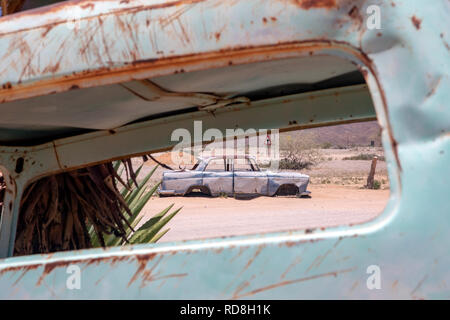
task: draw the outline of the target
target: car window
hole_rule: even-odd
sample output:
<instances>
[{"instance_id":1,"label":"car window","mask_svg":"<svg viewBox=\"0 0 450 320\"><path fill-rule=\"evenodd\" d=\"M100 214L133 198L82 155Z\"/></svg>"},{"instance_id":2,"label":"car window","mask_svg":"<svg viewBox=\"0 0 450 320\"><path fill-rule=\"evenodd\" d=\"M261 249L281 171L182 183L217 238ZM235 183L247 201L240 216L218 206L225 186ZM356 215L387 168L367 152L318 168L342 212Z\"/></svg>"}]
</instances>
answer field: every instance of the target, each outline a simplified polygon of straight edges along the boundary
<instances>
[{"instance_id":1,"label":"car window","mask_svg":"<svg viewBox=\"0 0 450 320\"><path fill-rule=\"evenodd\" d=\"M249 159L250 165L252 169L252 171L260 171L260 169L255 160L253 159Z\"/></svg>"},{"instance_id":2,"label":"car window","mask_svg":"<svg viewBox=\"0 0 450 320\"><path fill-rule=\"evenodd\" d=\"M233 159L226 159L226 165L225 163L226 169L227 172L231 172L233 169L232 170L233 166Z\"/></svg>"},{"instance_id":3,"label":"car window","mask_svg":"<svg viewBox=\"0 0 450 320\"><path fill-rule=\"evenodd\" d=\"M254 171L254 169L248 159L235 159L234 164L234 171Z\"/></svg>"},{"instance_id":4,"label":"car window","mask_svg":"<svg viewBox=\"0 0 450 320\"><path fill-rule=\"evenodd\" d=\"M205 171L221 172L225 171L225 163L224 159L214 159L210 161L205 169Z\"/></svg>"}]
</instances>

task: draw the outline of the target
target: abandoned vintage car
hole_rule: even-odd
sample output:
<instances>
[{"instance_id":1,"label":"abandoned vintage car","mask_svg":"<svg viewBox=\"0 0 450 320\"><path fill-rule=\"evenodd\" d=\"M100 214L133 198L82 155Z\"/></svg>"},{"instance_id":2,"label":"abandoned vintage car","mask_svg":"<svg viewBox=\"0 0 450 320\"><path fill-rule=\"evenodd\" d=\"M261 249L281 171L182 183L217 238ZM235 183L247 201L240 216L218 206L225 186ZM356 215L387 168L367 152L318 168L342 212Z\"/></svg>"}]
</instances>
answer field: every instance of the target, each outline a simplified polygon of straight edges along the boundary
<instances>
[{"instance_id":1,"label":"abandoned vintage car","mask_svg":"<svg viewBox=\"0 0 450 320\"><path fill-rule=\"evenodd\" d=\"M309 175L292 172L274 172L261 170L257 164L255 158L250 156L232 157L221 156L217 157L200 158L191 170L186 170L168 171L164 172L159 192L160 196L179 195L185 195L197 190L203 193L214 196L225 195L235 196L242 195L263 195L267 196L282 195L290 195L307 196L311 193L306 190L309 180Z\"/></svg>"}]
</instances>

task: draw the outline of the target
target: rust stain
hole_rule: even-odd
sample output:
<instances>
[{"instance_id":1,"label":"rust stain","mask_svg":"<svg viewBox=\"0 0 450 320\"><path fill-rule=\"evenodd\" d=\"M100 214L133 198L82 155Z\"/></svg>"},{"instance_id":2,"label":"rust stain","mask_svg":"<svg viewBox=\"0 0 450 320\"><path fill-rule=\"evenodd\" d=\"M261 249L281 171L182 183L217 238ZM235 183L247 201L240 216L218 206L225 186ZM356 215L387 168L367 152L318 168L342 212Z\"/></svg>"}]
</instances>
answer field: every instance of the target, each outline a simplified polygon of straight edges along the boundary
<instances>
[{"instance_id":1,"label":"rust stain","mask_svg":"<svg viewBox=\"0 0 450 320\"><path fill-rule=\"evenodd\" d=\"M0 273L12 271L16 272L22 270L28 270L35 269L39 267L44 266L44 270L37 281L36 286L40 286L43 282L47 275L49 275L54 269L59 268L64 268L71 264L83 264L87 266L94 264L98 265L102 262L110 263L108 264L113 265L118 261L128 260L131 257L126 256L122 257L116 257L98 258L86 260L78 260L64 261L50 262L52 263L34 265L23 267L14 267L2 270Z\"/></svg>"},{"instance_id":2,"label":"rust stain","mask_svg":"<svg viewBox=\"0 0 450 320\"><path fill-rule=\"evenodd\" d=\"M435 79L431 85L430 91L427 93L426 98L428 98L435 94L435 93L441 82L442 78L442 76L440 76L436 81Z\"/></svg>"},{"instance_id":3,"label":"rust stain","mask_svg":"<svg viewBox=\"0 0 450 320\"><path fill-rule=\"evenodd\" d=\"M326 251L325 254L321 255L318 255L311 264L308 268L305 273L308 273L313 267L318 268L325 259L331 252L332 250L330 249Z\"/></svg>"},{"instance_id":4,"label":"rust stain","mask_svg":"<svg viewBox=\"0 0 450 320\"><path fill-rule=\"evenodd\" d=\"M333 276L336 277L340 274L351 272L355 270L355 266L354 268L339 270L332 272L324 273L298 279L284 281L273 284L253 290L249 292L243 294L233 298L236 299L240 299L244 297L250 296L262 292L281 287L292 284L313 280L320 278Z\"/></svg>"},{"instance_id":5,"label":"rust stain","mask_svg":"<svg viewBox=\"0 0 450 320\"><path fill-rule=\"evenodd\" d=\"M146 265L149 260L140 258L139 266L138 270L128 284L128 288L136 279L140 273L142 279L141 283L140 288L142 288L146 286L148 282L173 278L182 278L187 276L189 274L185 273L171 274L160 276L158 278L157 274L154 274L154 271L159 264L160 264L164 257L163 255L160 255L158 260L154 263L150 269L145 270Z\"/></svg>"},{"instance_id":6,"label":"rust stain","mask_svg":"<svg viewBox=\"0 0 450 320\"><path fill-rule=\"evenodd\" d=\"M331 9L337 7L336 0L291 0L293 3L302 9L306 10L313 9Z\"/></svg>"},{"instance_id":7,"label":"rust stain","mask_svg":"<svg viewBox=\"0 0 450 320\"><path fill-rule=\"evenodd\" d=\"M165 280L168 279L179 278L183 278L187 276L188 274L189 273L185 273L173 274L165 275L158 277L155 276L151 273L153 269L152 267L152 270L146 271L145 271L143 275L143 279L141 283L140 288L142 288L146 286L148 282L156 281L160 280L164 280L163 283L165 283ZM147 273L148 271L148 275Z\"/></svg>"},{"instance_id":8,"label":"rust stain","mask_svg":"<svg viewBox=\"0 0 450 320\"><path fill-rule=\"evenodd\" d=\"M253 263L256 258L261 252L264 247L264 245L260 245L257 250L256 250L254 254L249 260L240 273L241 274L246 270L247 270L252 263Z\"/></svg>"},{"instance_id":9,"label":"rust stain","mask_svg":"<svg viewBox=\"0 0 450 320\"><path fill-rule=\"evenodd\" d=\"M250 282L249 281L245 281L243 282L238 286L233 294L232 299L236 299L239 295L239 293L243 291L246 288L250 286Z\"/></svg>"},{"instance_id":10,"label":"rust stain","mask_svg":"<svg viewBox=\"0 0 450 320\"><path fill-rule=\"evenodd\" d=\"M54 26L52 25L49 26L48 25L42 35L42 38L46 37L47 34L52 30Z\"/></svg>"},{"instance_id":11,"label":"rust stain","mask_svg":"<svg viewBox=\"0 0 450 320\"><path fill-rule=\"evenodd\" d=\"M187 7L181 7L181 8L176 10L173 14L169 15L166 17L160 19L159 22L161 26L163 28L172 23L176 20L178 19L189 10L193 7L189 7L185 6Z\"/></svg>"},{"instance_id":12,"label":"rust stain","mask_svg":"<svg viewBox=\"0 0 450 320\"><path fill-rule=\"evenodd\" d=\"M185 42L185 44L186 44L190 43L190 38L188 32L186 32L184 25L180 20L179 16L176 20L181 31L182 35L181 40Z\"/></svg>"},{"instance_id":13,"label":"rust stain","mask_svg":"<svg viewBox=\"0 0 450 320\"><path fill-rule=\"evenodd\" d=\"M442 40L447 50L450 51L450 45L445 41L444 37L444 33L442 33L441 32L440 37Z\"/></svg>"},{"instance_id":14,"label":"rust stain","mask_svg":"<svg viewBox=\"0 0 450 320\"><path fill-rule=\"evenodd\" d=\"M392 285L392 289L396 289L396 288L398 284L398 280L395 280Z\"/></svg>"},{"instance_id":15,"label":"rust stain","mask_svg":"<svg viewBox=\"0 0 450 320\"><path fill-rule=\"evenodd\" d=\"M84 43L82 48L79 51L80 55L82 55L83 56L92 43L94 47L92 49L96 51L96 52L100 59L100 55L98 53L98 47L94 41L93 43L94 38L97 34L98 31L101 27L101 23L99 22L94 31L88 30L90 31L86 31L86 34L90 33L89 38L86 39L86 35L85 37L83 33L83 37L81 38Z\"/></svg>"},{"instance_id":16,"label":"rust stain","mask_svg":"<svg viewBox=\"0 0 450 320\"><path fill-rule=\"evenodd\" d=\"M47 66L42 72L45 73L49 72L51 73L55 73L59 70L60 66L60 62L55 63L57 64Z\"/></svg>"},{"instance_id":17,"label":"rust stain","mask_svg":"<svg viewBox=\"0 0 450 320\"><path fill-rule=\"evenodd\" d=\"M30 266L26 266L21 268L15 267L10 267L0 270L0 276L1 276L5 273L11 272L15 272L22 271L22 273L19 277L14 283L15 286L23 277L28 271L36 269L40 266L38 265L32 265Z\"/></svg>"},{"instance_id":18,"label":"rust stain","mask_svg":"<svg viewBox=\"0 0 450 320\"><path fill-rule=\"evenodd\" d=\"M357 281L354 282L350 290L350 293L354 291L358 285L359 283L358 279Z\"/></svg>"},{"instance_id":19,"label":"rust stain","mask_svg":"<svg viewBox=\"0 0 450 320\"><path fill-rule=\"evenodd\" d=\"M25 275L28 271L29 270L23 270L22 273L18 278L13 284L13 286L16 286Z\"/></svg>"},{"instance_id":20,"label":"rust stain","mask_svg":"<svg viewBox=\"0 0 450 320\"><path fill-rule=\"evenodd\" d=\"M276 53L280 53L293 50L292 46L309 44L315 48L332 46L332 43L339 44L339 42L326 41L322 40L295 42L277 45L275 46L271 45L259 47L250 46L228 50L225 49L214 52L199 54L192 54L181 57L172 57L157 59L152 59L138 60L127 63L123 66L114 68L104 67L94 70L86 70L57 78L49 80L43 80L29 86L21 85L22 86L12 85L11 93L2 92L6 95L5 102L47 94L52 91L59 92L63 92L69 90L71 86L71 82L81 78L90 83L95 80L98 85L111 84L131 80L134 78L139 77L139 73L147 73L147 68L155 72L155 76L164 74L157 69L171 67L173 73L182 66L207 62L213 59L219 62L226 59L226 65L231 61L230 58L252 58L250 62L259 61L256 56L260 54L266 54L270 52ZM145 74L145 78L149 77ZM227 58L225 54L229 55Z\"/></svg>"},{"instance_id":21,"label":"rust stain","mask_svg":"<svg viewBox=\"0 0 450 320\"><path fill-rule=\"evenodd\" d=\"M248 247L240 247L238 252L235 256L230 259L230 262L234 262L237 258L241 256L244 251L248 249Z\"/></svg>"},{"instance_id":22,"label":"rust stain","mask_svg":"<svg viewBox=\"0 0 450 320\"><path fill-rule=\"evenodd\" d=\"M95 4L93 3L88 3L80 5L81 8L84 9L88 9L93 10L95 8Z\"/></svg>"},{"instance_id":23,"label":"rust stain","mask_svg":"<svg viewBox=\"0 0 450 320\"><path fill-rule=\"evenodd\" d=\"M291 269L302 261L302 259L301 257L297 257L286 269L281 275L280 278L283 279L284 279L286 275L290 272Z\"/></svg>"},{"instance_id":24,"label":"rust stain","mask_svg":"<svg viewBox=\"0 0 450 320\"><path fill-rule=\"evenodd\" d=\"M373 61L364 53L360 51L360 58L364 63L367 68L369 68L374 76L376 82L379 89L383 107L387 117L387 123L388 135L392 145L393 152L395 157L396 163L400 172L402 171L402 168L398 152L398 143L394 137L392 128L391 124L389 120L389 113L388 106L384 89L380 82L379 78L376 76L377 74L374 68ZM367 83L368 79L369 72L364 68L362 68L358 65L359 70L363 75Z\"/></svg>"},{"instance_id":25,"label":"rust stain","mask_svg":"<svg viewBox=\"0 0 450 320\"><path fill-rule=\"evenodd\" d=\"M359 30L358 39L359 37L359 47L362 48L362 39L364 34L366 30L366 28L364 28L364 20L365 18L358 7L359 6L354 5L348 12L348 16L350 17L353 22L354 26L356 26L356 30ZM339 26L342 27L342 25Z\"/></svg>"},{"instance_id":26,"label":"rust stain","mask_svg":"<svg viewBox=\"0 0 450 320\"><path fill-rule=\"evenodd\" d=\"M157 254L150 254L148 255L140 256L136 256L136 260L137 260L139 266L137 270L133 276L130 280L127 286L128 287L130 286L145 269L146 265L147 265L148 261L152 260L156 255Z\"/></svg>"},{"instance_id":27,"label":"rust stain","mask_svg":"<svg viewBox=\"0 0 450 320\"><path fill-rule=\"evenodd\" d=\"M74 0L69 2L65 1L64 2L37 8L35 9L19 12L13 15L6 16L1 20L13 20L22 18L24 16L30 17L37 16L41 16L47 13L58 13L65 10L70 10L75 7L77 7L79 2L87 2L83 0ZM132 13L144 10L151 10L160 9L179 6L184 5L194 4L204 2L207 0L179 0L177 1L169 2L165 2L149 5L138 5L128 8L120 9L110 13L103 14L104 16L109 15L116 15L120 13L130 12ZM84 9L93 9L95 4L95 0L94 3L87 3L81 6ZM129 3L129 0L122 0L119 4L125 4ZM63 23L63 21L57 21L50 24L56 24Z\"/></svg>"},{"instance_id":28,"label":"rust stain","mask_svg":"<svg viewBox=\"0 0 450 320\"><path fill-rule=\"evenodd\" d=\"M58 263L53 263L47 264L44 266L44 270L40 277L39 278L36 284L36 286L40 286L44 280L46 276L52 272L55 268L68 265L65 263L60 262Z\"/></svg>"},{"instance_id":29,"label":"rust stain","mask_svg":"<svg viewBox=\"0 0 450 320\"><path fill-rule=\"evenodd\" d=\"M153 279L153 281L164 279L173 278L180 278L184 277L188 275L188 273L181 273L177 274L172 274L166 275L156 278Z\"/></svg>"},{"instance_id":30,"label":"rust stain","mask_svg":"<svg viewBox=\"0 0 450 320\"><path fill-rule=\"evenodd\" d=\"M212 250L215 252L213 253L219 254L225 249L222 247Z\"/></svg>"},{"instance_id":31,"label":"rust stain","mask_svg":"<svg viewBox=\"0 0 450 320\"><path fill-rule=\"evenodd\" d=\"M418 18L414 15L415 16L411 17L411 20L414 26L417 30L420 30L421 26L422 20Z\"/></svg>"},{"instance_id":32,"label":"rust stain","mask_svg":"<svg viewBox=\"0 0 450 320\"><path fill-rule=\"evenodd\" d=\"M333 248L336 248L340 243L343 239L343 238L344 237L340 236L334 245Z\"/></svg>"},{"instance_id":33,"label":"rust stain","mask_svg":"<svg viewBox=\"0 0 450 320\"><path fill-rule=\"evenodd\" d=\"M303 244L309 242L311 242L311 240L300 240L296 241L288 241L280 243L279 246L285 246L289 248Z\"/></svg>"},{"instance_id":34,"label":"rust stain","mask_svg":"<svg viewBox=\"0 0 450 320\"><path fill-rule=\"evenodd\" d=\"M428 275L425 275L418 283L415 288L411 291L410 295L413 296L414 296L414 293L419 290L423 283L428 277Z\"/></svg>"},{"instance_id":35,"label":"rust stain","mask_svg":"<svg viewBox=\"0 0 450 320\"><path fill-rule=\"evenodd\" d=\"M363 23L363 17L361 15L359 10L357 6L353 6L349 12L348 11L348 15L354 20L357 21L359 25L362 25Z\"/></svg>"}]
</instances>

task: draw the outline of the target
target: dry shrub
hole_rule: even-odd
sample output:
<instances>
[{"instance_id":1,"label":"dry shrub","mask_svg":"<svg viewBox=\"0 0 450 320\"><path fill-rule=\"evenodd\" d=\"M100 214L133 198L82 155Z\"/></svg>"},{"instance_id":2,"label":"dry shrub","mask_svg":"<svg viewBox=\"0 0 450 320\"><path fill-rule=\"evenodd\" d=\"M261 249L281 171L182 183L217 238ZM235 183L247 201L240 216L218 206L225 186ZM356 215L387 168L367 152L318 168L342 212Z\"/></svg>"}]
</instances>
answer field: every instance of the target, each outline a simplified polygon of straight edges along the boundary
<instances>
[{"instance_id":1,"label":"dry shrub","mask_svg":"<svg viewBox=\"0 0 450 320\"><path fill-rule=\"evenodd\" d=\"M119 191L116 182L126 185L118 175L111 162L90 167L46 177L32 183L26 188L21 204L15 246L15 255L22 255L88 248L92 247L89 229L92 225L102 246L105 246L104 234L113 234L126 240L125 225L132 229L122 212L127 212L131 217L131 212ZM135 180L135 175L129 159L123 161L131 180Z\"/></svg>"},{"instance_id":2,"label":"dry shrub","mask_svg":"<svg viewBox=\"0 0 450 320\"><path fill-rule=\"evenodd\" d=\"M322 160L320 152L316 148L317 146L314 141L314 136L305 132L303 135L294 137L290 136L283 136L280 140L280 153L281 157L279 165L280 169L287 169L296 170L307 169L312 166L317 164Z\"/></svg>"},{"instance_id":3,"label":"dry shrub","mask_svg":"<svg viewBox=\"0 0 450 320\"><path fill-rule=\"evenodd\" d=\"M355 156L344 157L342 160L372 160L376 155L378 159L380 161L385 161L385 157L383 156L379 156L375 154L369 153L361 153Z\"/></svg>"}]
</instances>

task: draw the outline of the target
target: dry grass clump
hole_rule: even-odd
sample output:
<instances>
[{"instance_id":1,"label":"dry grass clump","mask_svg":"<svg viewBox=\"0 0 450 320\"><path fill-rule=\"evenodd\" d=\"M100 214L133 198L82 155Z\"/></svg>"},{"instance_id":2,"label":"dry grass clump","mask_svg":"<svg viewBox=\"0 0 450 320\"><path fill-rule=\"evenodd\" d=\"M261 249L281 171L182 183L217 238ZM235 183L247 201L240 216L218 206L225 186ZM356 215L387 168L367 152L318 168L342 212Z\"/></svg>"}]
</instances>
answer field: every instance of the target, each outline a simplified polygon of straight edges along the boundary
<instances>
[{"instance_id":1,"label":"dry grass clump","mask_svg":"<svg viewBox=\"0 0 450 320\"><path fill-rule=\"evenodd\" d=\"M12 14L21 10L25 2L25 0L0 0L0 6L2 13L1 15L4 16L10 14Z\"/></svg>"},{"instance_id":2,"label":"dry grass clump","mask_svg":"<svg viewBox=\"0 0 450 320\"><path fill-rule=\"evenodd\" d=\"M92 247L89 229L92 225L101 245L105 246L104 235L113 234L118 237L122 237L126 242L126 226L132 229L123 213L127 213L131 217L131 212L118 189L116 181L128 187L118 175L111 162L90 167L46 177L32 183L26 188L21 204L15 246L15 255L22 255L88 248ZM130 160L123 160L128 175L135 181L135 176Z\"/></svg>"},{"instance_id":3,"label":"dry grass clump","mask_svg":"<svg viewBox=\"0 0 450 320\"><path fill-rule=\"evenodd\" d=\"M312 136L305 135L300 139L296 139L289 136L284 137L280 142L280 152L281 158L279 164L279 169L298 170L307 169L323 161L321 154L317 148L317 145L315 144Z\"/></svg>"},{"instance_id":4,"label":"dry grass clump","mask_svg":"<svg viewBox=\"0 0 450 320\"><path fill-rule=\"evenodd\" d=\"M341 159L344 160L372 160L376 155L378 159L380 161L385 161L385 157L384 156L380 156L372 153L360 153L360 154L353 156L345 157Z\"/></svg>"}]
</instances>

